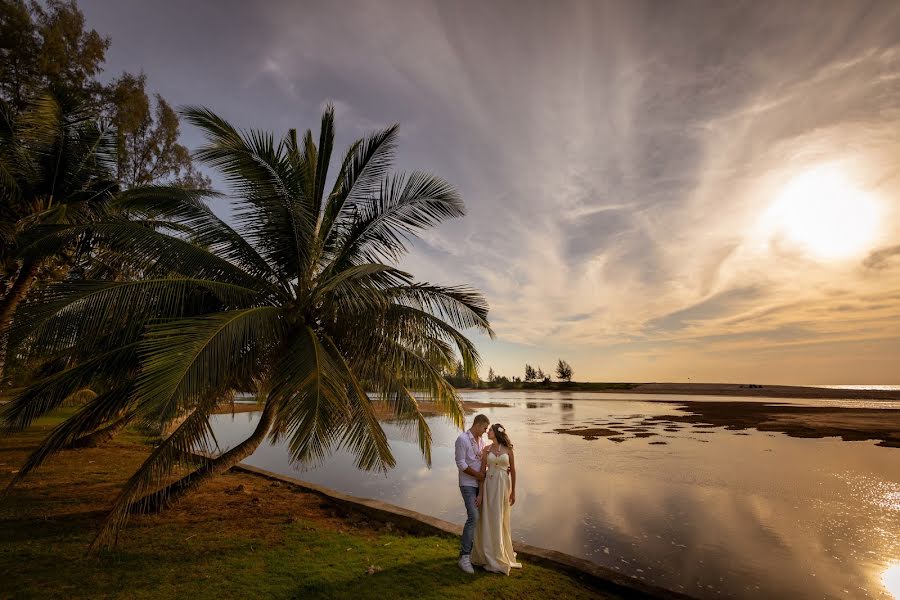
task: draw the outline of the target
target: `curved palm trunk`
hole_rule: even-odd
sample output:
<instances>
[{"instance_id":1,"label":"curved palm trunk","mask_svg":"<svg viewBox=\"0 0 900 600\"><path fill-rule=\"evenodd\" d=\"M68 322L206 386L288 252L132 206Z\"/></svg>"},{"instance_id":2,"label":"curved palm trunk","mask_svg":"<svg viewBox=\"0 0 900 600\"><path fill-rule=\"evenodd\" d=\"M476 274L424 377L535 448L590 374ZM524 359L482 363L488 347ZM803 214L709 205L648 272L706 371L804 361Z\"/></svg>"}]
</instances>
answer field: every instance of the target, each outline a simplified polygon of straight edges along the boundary
<instances>
[{"instance_id":1,"label":"curved palm trunk","mask_svg":"<svg viewBox=\"0 0 900 600\"><path fill-rule=\"evenodd\" d=\"M2 377L4 369L4 359L6 352L7 332L17 307L31 289L37 277L38 263L26 263L21 267L15 281L0 303L0 377Z\"/></svg>"},{"instance_id":2,"label":"curved palm trunk","mask_svg":"<svg viewBox=\"0 0 900 600\"><path fill-rule=\"evenodd\" d=\"M38 267L38 263L25 263L20 270L15 281L6 295L0 303L0 328L5 330L11 321L16 308L21 301L32 287L37 276Z\"/></svg>"},{"instance_id":3,"label":"curved palm trunk","mask_svg":"<svg viewBox=\"0 0 900 600\"><path fill-rule=\"evenodd\" d=\"M131 413L123 416L109 425L99 429L87 435L81 437L74 440L68 445L68 449L95 447L102 445L110 440L127 426L133 418L135 414Z\"/></svg>"},{"instance_id":4,"label":"curved palm trunk","mask_svg":"<svg viewBox=\"0 0 900 600\"><path fill-rule=\"evenodd\" d=\"M267 435L274 419L275 403L269 400L265 406L257 426L252 435L238 445L181 479L157 491L142 498L133 505L132 512L143 513L155 513L160 512L174 505L181 497L197 488L204 482L215 476L225 472L252 454Z\"/></svg>"}]
</instances>

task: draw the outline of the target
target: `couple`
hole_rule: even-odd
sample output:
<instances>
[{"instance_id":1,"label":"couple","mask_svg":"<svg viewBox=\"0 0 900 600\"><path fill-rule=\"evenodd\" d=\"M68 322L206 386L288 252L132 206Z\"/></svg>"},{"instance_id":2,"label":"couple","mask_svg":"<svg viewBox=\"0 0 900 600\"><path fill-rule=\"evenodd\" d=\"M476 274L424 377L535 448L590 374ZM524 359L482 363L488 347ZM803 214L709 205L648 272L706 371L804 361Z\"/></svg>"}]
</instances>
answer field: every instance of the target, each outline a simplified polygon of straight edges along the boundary
<instances>
[{"instance_id":1,"label":"couple","mask_svg":"<svg viewBox=\"0 0 900 600\"><path fill-rule=\"evenodd\" d=\"M511 506L515 503L516 472L512 445L503 426L499 424L490 425L489 420L485 415L480 414L475 417L471 428L458 436L455 445L455 459L459 472L459 484L467 514L467 519L463 529L459 565L465 573L474 573L473 564L483 566L486 570L509 575L510 568L521 568L521 564L516 562L511 540L510 519ZM492 444L486 445L482 438L486 430Z\"/></svg>"}]
</instances>

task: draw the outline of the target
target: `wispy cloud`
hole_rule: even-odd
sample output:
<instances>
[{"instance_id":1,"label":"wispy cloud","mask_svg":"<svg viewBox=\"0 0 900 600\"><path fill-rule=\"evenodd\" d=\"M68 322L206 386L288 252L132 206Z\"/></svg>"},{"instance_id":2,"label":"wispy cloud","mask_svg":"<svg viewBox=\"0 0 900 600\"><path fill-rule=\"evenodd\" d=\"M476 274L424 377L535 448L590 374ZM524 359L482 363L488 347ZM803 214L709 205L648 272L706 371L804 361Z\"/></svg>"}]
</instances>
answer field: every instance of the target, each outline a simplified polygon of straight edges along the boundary
<instances>
[{"instance_id":1,"label":"wispy cloud","mask_svg":"<svg viewBox=\"0 0 900 600\"><path fill-rule=\"evenodd\" d=\"M863 264L868 268L881 270L890 267L897 267L900 263L900 245L894 245L876 250L870 253L866 258Z\"/></svg>"}]
</instances>

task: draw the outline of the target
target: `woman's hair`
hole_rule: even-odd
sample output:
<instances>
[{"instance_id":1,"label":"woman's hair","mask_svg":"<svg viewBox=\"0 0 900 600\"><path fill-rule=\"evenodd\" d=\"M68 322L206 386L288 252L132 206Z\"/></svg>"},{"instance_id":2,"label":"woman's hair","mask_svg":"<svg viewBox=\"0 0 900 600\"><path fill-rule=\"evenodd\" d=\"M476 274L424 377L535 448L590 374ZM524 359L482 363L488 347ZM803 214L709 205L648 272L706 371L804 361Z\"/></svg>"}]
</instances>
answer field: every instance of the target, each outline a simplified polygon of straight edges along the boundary
<instances>
[{"instance_id":1,"label":"woman's hair","mask_svg":"<svg viewBox=\"0 0 900 600\"><path fill-rule=\"evenodd\" d=\"M490 426L494 433L495 437L498 443L512 450L513 446L509 437L506 432L505 428L499 423L496 423Z\"/></svg>"}]
</instances>

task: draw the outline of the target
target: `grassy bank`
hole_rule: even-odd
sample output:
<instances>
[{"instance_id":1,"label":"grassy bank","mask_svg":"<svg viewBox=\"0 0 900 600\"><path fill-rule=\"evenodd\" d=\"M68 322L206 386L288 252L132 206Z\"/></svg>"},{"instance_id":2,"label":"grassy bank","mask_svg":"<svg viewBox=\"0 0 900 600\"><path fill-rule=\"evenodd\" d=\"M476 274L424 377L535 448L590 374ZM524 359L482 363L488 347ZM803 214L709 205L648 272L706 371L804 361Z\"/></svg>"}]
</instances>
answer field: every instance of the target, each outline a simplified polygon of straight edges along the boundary
<instances>
[{"instance_id":1,"label":"grassy bank","mask_svg":"<svg viewBox=\"0 0 900 600\"><path fill-rule=\"evenodd\" d=\"M250 475L230 473L215 480L165 514L132 518L117 550L90 557L84 553L119 486L148 453L147 441L128 431L105 448L66 451L13 490L0 504L0 597L25 598L284 598L455 598L604 597L572 577L550 569L530 564L506 577L481 572L469 577L456 568L457 539L446 536L414 536L387 529L387 524L366 521L360 516L342 514L316 496ZM3 486L55 420L45 419L35 429L0 439L0 482Z\"/></svg>"}]
</instances>

